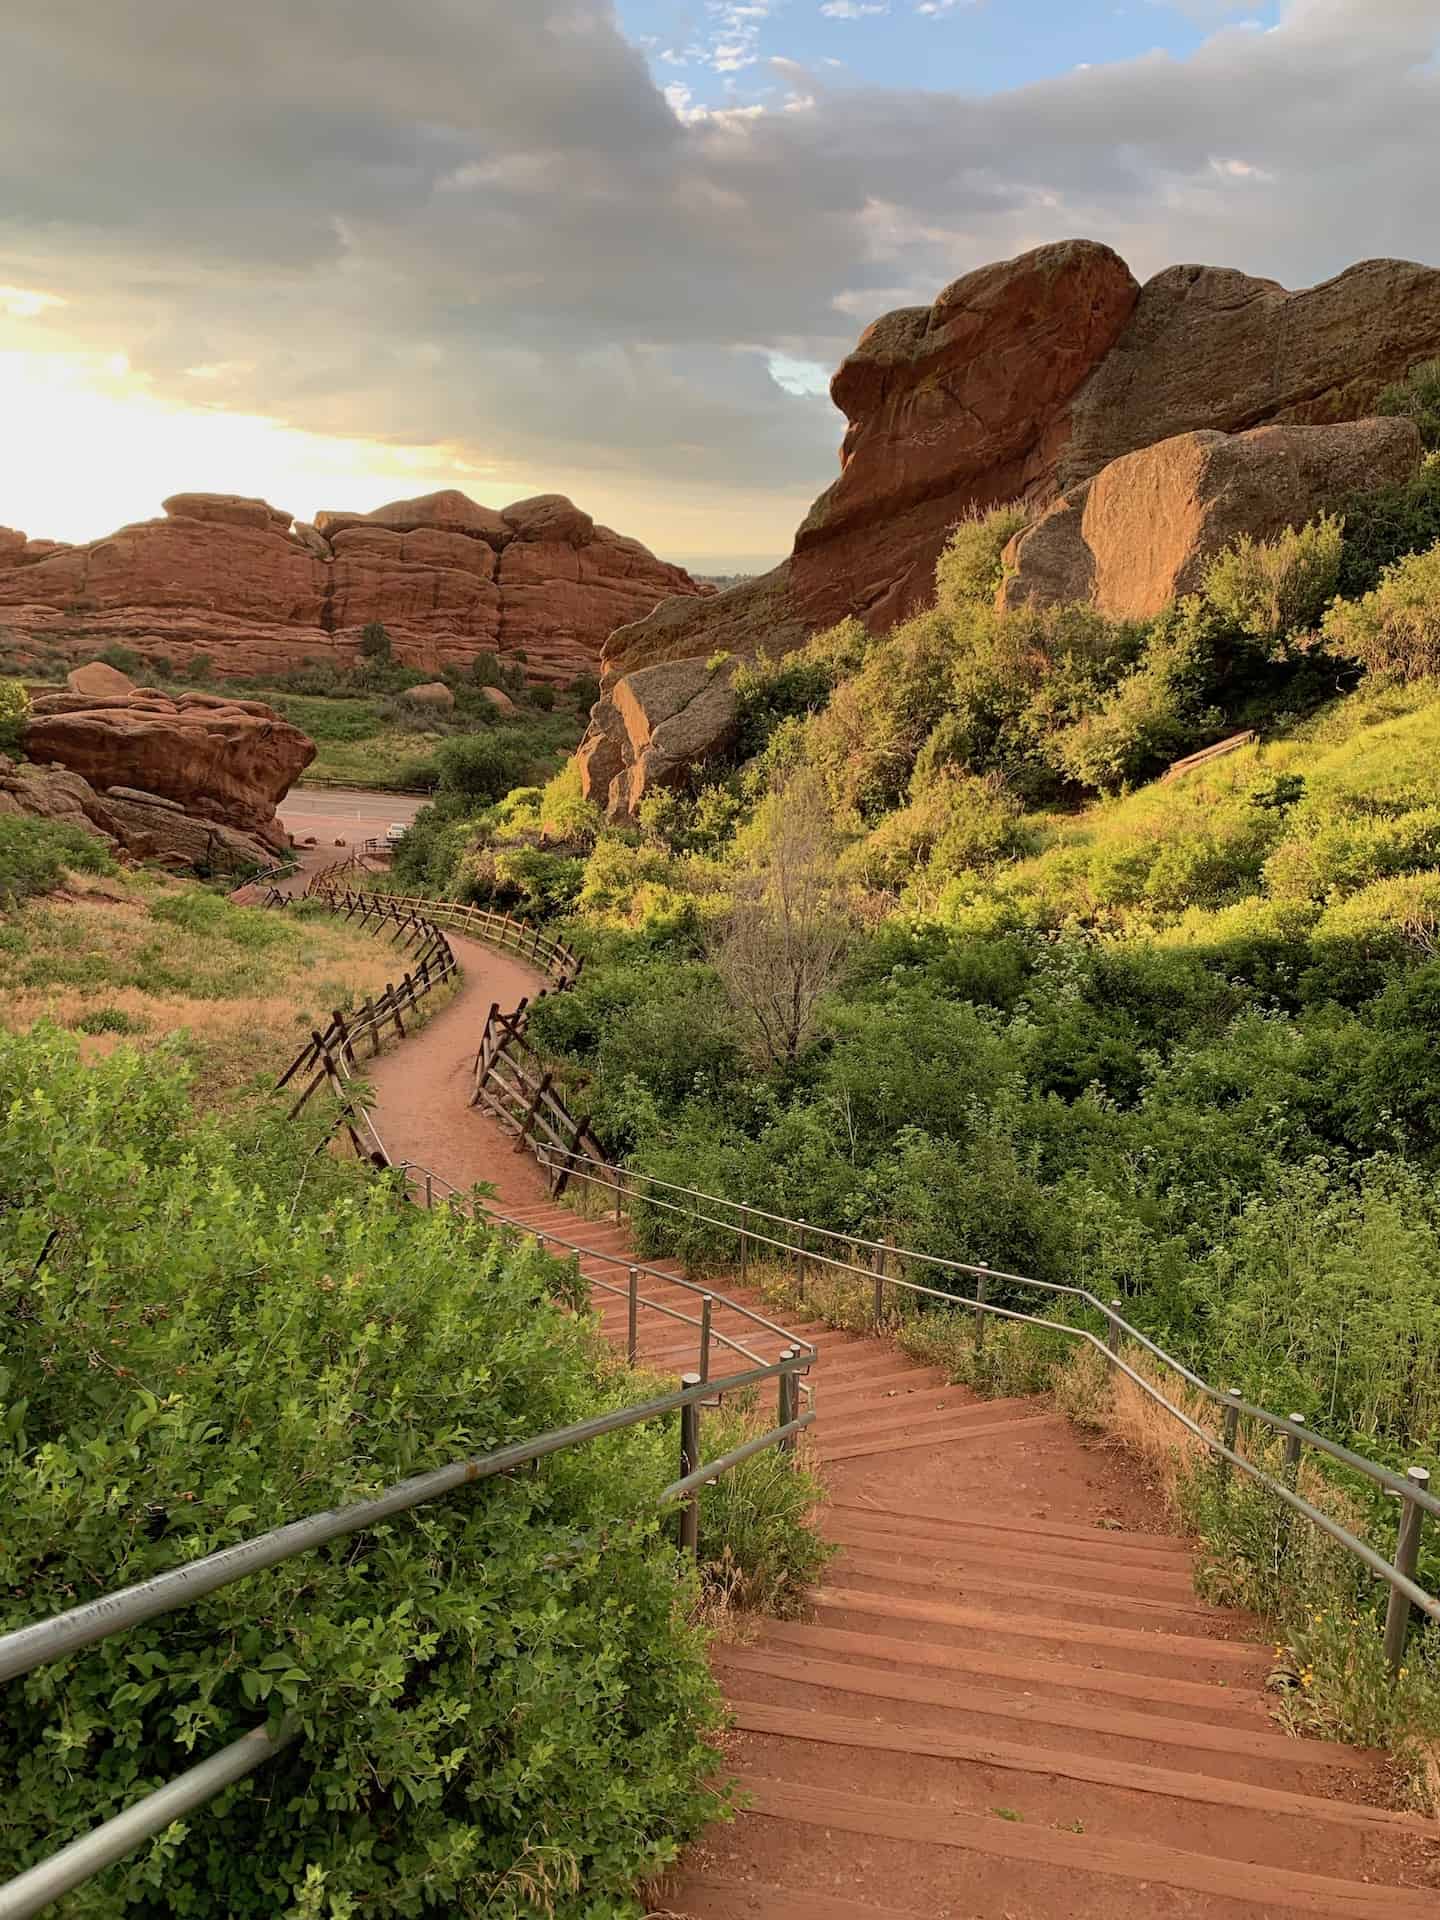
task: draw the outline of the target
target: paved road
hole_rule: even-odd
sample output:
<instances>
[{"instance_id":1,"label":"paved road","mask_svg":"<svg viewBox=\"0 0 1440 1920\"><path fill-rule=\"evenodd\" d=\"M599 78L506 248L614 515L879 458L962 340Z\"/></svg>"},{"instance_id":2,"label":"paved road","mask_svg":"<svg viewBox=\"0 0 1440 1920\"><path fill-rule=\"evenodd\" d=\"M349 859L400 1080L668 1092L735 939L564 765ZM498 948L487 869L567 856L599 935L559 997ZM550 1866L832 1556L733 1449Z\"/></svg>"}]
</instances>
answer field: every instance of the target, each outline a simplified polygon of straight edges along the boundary
<instances>
[{"instance_id":1,"label":"paved road","mask_svg":"<svg viewBox=\"0 0 1440 1920\"><path fill-rule=\"evenodd\" d=\"M293 789L278 807L280 822L298 841L313 836L324 845L343 840L348 844L384 834L391 823L410 823L426 800L422 798L339 788Z\"/></svg>"}]
</instances>

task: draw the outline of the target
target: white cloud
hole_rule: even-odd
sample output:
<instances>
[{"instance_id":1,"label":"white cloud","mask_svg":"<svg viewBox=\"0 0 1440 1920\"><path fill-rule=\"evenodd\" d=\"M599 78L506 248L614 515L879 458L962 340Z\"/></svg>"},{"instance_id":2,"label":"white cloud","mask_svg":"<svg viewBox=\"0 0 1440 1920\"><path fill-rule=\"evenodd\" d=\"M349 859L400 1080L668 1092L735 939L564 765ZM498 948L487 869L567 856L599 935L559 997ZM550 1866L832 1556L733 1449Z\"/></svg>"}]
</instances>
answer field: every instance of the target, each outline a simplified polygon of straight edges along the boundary
<instances>
[{"instance_id":1,"label":"white cloud","mask_svg":"<svg viewBox=\"0 0 1440 1920\"><path fill-rule=\"evenodd\" d=\"M887 15L890 11L889 0L824 0L819 12L826 17L839 20L852 20L869 16Z\"/></svg>"},{"instance_id":2,"label":"white cloud","mask_svg":"<svg viewBox=\"0 0 1440 1920\"><path fill-rule=\"evenodd\" d=\"M0 312L14 320L26 320L38 317L49 309L63 307L66 303L58 297L34 289L0 285Z\"/></svg>"}]
</instances>

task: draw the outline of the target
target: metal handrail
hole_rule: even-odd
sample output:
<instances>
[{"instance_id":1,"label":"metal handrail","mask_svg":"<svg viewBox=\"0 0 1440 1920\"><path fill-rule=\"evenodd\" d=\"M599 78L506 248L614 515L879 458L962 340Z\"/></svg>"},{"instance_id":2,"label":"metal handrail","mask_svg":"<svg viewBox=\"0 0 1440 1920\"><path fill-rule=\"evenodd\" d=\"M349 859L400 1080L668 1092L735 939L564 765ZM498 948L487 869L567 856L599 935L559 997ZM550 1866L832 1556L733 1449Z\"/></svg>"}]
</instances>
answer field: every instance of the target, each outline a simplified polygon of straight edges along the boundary
<instances>
[{"instance_id":1,"label":"metal handrail","mask_svg":"<svg viewBox=\"0 0 1440 1920\"><path fill-rule=\"evenodd\" d=\"M612 1166L609 1179L601 1183L576 1165L570 1178L604 1185L610 1191L738 1236L742 1252L750 1242L868 1283L875 1289L877 1326L884 1323L884 1291L893 1288L975 1313L978 1335L984 1316L1032 1325L1090 1344L1229 1469L1236 1466L1342 1546L1392 1590L1386 1625L1386 1650L1393 1670L1403 1657L1409 1606L1416 1606L1432 1621L1440 1624L1440 1600L1416 1582L1421 1514L1440 1515L1440 1499L1428 1490L1429 1474L1417 1466L1403 1476L1310 1429L1297 1414L1284 1417L1213 1387L1124 1318L1117 1302L1104 1303L1088 1290L844 1234L628 1169ZM1239 1419L1248 1418L1286 1437L1287 1473L1298 1466L1301 1449L1309 1445L1402 1501L1396 1556L1392 1562L1235 1448ZM975 1294L963 1297L755 1230L756 1219L876 1254L975 1279ZM1080 1302L1100 1314L1108 1325L1104 1341L1085 1328L1000 1306L985 1297L985 1288L996 1279ZM1224 1440L1218 1439L1119 1356L1121 1340L1131 1342L1175 1374L1210 1403L1224 1409ZM739 1223L634 1190L637 1180L709 1206L727 1207L742 1213Z\"/></svg>"},{"instance_id":2,"label":"metal handrail","mask_svg":"<svg viewBox=\"0 0 1440 1920\"><path fill-rule=\"evenodd\" d=\"M12 1680L152 1619L170 1613L260 1571L456 1491L567 1449L678 1411L682 1415L681 1475L658 1494L660 1507L681 1504L681 1549L698 1553L698 1501L701 1488L769 1445L788 1450L816 1416L795 1411L792 1386L813 1362L813 1352L791 1352L715 1382L687 1374L677 1390L478 1456L465 1458L398 1483L370 1499L305 1517L0 1637L0 1681ZM0 1920L25 1920L126 1854L144 1840L276 1756L298 1737L298 1725L288 1717L274 1730L258 1727L0 1887ZM702 1467L698 1462L698 1411L716 1392L735 1392L772 1379L780 1383L779 1414L774 1428Z\"/></svg>"},{"instance_id":3,"label":"metal handrail","mask_svg":"<svg viewBox=\"0 0 1440 1920\"><path fill-rule=\"evenodd\" d=\"M541 1229L479 1202L487 1220L535 1239L542 1249L552 1244L580 1257L626 1268L629 1274L649 1278L696 1295L714 1308L723 1308L785 1342L789 1350L808 1353L813 1361L818 1357L814 1345L751 1308L704 1285L622 1255L587 1246L552 1231ZM697 1317L595 1276L587 1276L587 1284L617 1298L629 1300L709 1334L709 1339L758 1364L766 1364L751 1347L714 1327L703 1313ZM473 1197L436 1172L414 1161L394 1162L387 1158L387 1164L417 1186L423 1182L428 1201L439 1188L466 1209L473 1209ZM699 1357L702 1373L708 1374L708 1347L703 1341ZM810 1394L809 1382L801 1382L801 1391Z\"/></svg>"}]
</instances>

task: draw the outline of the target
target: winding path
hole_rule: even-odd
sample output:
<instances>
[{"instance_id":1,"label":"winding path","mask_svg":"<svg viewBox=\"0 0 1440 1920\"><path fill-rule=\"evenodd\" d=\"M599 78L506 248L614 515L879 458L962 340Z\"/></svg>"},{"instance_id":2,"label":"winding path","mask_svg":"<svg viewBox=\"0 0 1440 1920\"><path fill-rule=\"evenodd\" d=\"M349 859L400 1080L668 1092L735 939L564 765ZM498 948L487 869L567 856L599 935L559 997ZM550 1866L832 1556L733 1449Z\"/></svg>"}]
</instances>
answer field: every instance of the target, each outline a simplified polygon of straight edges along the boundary
<instances>
[{"instance_id":1,"label":"winding path","mask_svg":"<svg viewBox=\"0 0 1440 1920\"><path fill-rule=\"evenodd\" d=\"M1115 1447L1082 1434L1043 1400L980 1400L876 1338L794 1326L819 1347L815 1460L830 1493L823 1528L838 1550L804 1620L763 1622L713 1654L735 1721L726 1752L750 1797L749 1810L696 1845L657 1899L657 1910L698 1920L1267 1920L1292 1913L1348 1920L1436 1920L1440 1863L1431 1822L1384 1810L1388 1781L1381 1757L1282 1736L1267 1712L1268 1653L1251 1620L1193 1597L1193 1544L1169 1533L1158 1493ZM580 1271L613 1281L631 1249L623 1227L585 1222L549 1200L534 1161L468 1099L475 1049L492 1000L507 1008L543 983L511 957L454 935L465 978L454 998L416 1035L368 1067L380 1131L394 1159L415 1160L462 1188L488 1180L504 1213L590 1249ZM642 1314L641 1362L673 1372L695 1364L691 1329ZM623 1303L597 1294L606 1332L624 1341ZM667 1294L693 1311L693 1295Z\"/></svg>"}]
</instances>

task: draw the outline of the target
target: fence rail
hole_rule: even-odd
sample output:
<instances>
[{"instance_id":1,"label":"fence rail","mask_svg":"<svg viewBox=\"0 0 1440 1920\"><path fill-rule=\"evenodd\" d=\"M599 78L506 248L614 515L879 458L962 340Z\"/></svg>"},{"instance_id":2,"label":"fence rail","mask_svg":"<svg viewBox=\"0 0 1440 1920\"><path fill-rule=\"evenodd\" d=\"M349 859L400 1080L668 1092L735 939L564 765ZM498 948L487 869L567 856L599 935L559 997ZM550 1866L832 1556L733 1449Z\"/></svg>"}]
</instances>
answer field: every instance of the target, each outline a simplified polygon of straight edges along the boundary
<instances>
[{"instance_id":1,"label":"fence rail","mask_svg":"<svg viewBox=\"0 0 1440 1920\"><path fill-rule=\"evenodd\" d=\"M795 1261L803 1294L807 1270L860 1281L870 1290L876 1331L888 1324L892 1296L922 1299L973 1315L976 1350L983 1348L986 1322L998 1320L1035 1326L1094 1347L1145 1396L1213 1455L1224 1482L1237 1469L1330 1538L1390 1589L1384 1633L1385 1655L1393 1673L1404 1660L1413 1609L1440 1625L1440 1598L1416 1582L1424 1517L1440 1517L1440 1499L1429 1490L1429 1472L1415 1465L1403 1476L1315 1431L1297 1414L1281 1415L1213 1387L1124 1318L1121 1300L1103 1301L1087 1290L846 1234L612 1165L602 1182L619 1207L676 1215L733 1237L742 1276L752 1247ZM1299 1467L1305 1449L1317 1451L1401 1502L1394 1551L1389 1559L1298 1492ZM1019 1311L987 1297L995 1285L1032 1290L1096 1315L1104 1324L1104 1335L1074 1323ZM1219 1436L1174 1402L1123 1356L1127 1342L1220 1413ZM1242 1423L1283 1438L1283 1478L1241 1450ZM905 1268L970 1283L966 1295L906 1277ZM570 1179L600 1184L586 1166L570 1156ZM558 1150L545 1148L542 1157L555 1160Z\"/></svg>"},{"instance_id":2,"label":"fence rail","mask_svg":"<svg viewBox=\"0 0 1440 1920\"><path fill-rule=\"evenodd\" d=\"M0 1637L0 1681L14 1679L166 1613L191 1605L212 1592L327 1543L368 1529L391 1517L575 1446L679 1412L680 1418L679 1476L658 1496L661 1507L679 1505L678 1545L690 1557L699 1553L699 1491L763 1447L789 1447L815 1416L796 1409L796 1383L814 1359L807 1349L709 1383L687 1373L678 1390L476 1457L454 1461L391 1487L373 1499L311 1515ZM287 1718L275 1730L261 1725L0 1887L0 1920L27 1920L179 1818L278 1755L298 1739L298 1727ZM743 1446L708 1464L700 1460L700 1404L718 1391L747 1391L772 1380L779 1384L775 1425Z\"/></svg>"}]
</instances>

